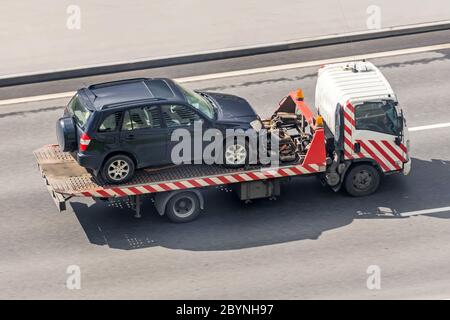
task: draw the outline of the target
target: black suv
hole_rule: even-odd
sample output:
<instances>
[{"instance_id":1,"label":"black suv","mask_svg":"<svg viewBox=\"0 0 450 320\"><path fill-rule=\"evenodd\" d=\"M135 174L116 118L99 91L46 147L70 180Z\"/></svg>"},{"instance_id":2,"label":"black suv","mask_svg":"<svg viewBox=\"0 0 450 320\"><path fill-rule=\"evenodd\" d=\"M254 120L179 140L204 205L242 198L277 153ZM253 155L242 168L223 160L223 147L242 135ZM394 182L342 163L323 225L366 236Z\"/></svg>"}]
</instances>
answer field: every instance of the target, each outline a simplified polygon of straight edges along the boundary
<instances>
[{"instance_id":1,"label":"black suv","mask_svg":"<svg viewBox=\"0 0 450 320\"><path fill-rule=\"evenodd\" d=\"M261 121L248 102L237 96L215 93L192 91L169 79L163 78L143 78L117 81L93 85L79 90L69 103L62 118L57 121L57 138L62 151L72 153L79 163L97 176L101 175L108 183L122 183L132 179L135 169L154 166L171 164L171 150L177 142L171 141L171 132L179 127L193 130L195 122L201 123L203 131L209 128L217 128L224 132L227 128L242 129L261 128ZM248 158L248 145L231 145L229 150L223 151L233 159L224 161L235 166L242 166Z\"/></svg>"}]
</instances>

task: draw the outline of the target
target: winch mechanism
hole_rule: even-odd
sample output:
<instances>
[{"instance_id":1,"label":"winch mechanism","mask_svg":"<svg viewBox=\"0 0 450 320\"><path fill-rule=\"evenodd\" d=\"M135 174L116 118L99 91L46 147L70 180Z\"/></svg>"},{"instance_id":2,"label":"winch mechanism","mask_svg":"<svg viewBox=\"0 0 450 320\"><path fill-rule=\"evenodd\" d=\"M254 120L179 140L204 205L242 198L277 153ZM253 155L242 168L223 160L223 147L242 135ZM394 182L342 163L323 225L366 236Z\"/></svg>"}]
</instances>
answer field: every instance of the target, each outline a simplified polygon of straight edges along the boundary
<instances>
[{"instance_id":1,"label":"winch mechanism","mask_svg":"<svg viewBox=\"0 0 450 320\"><path fill-rule=\"evenodd\" d=\"M272 136L278 139L280 162L291 162L300 160L306 153L311 142L312 136L308 129L308 125L301 115L289 112L276 112L271 118L271 119L263 121L264 126Z\"/></svg>"}]
</instances>

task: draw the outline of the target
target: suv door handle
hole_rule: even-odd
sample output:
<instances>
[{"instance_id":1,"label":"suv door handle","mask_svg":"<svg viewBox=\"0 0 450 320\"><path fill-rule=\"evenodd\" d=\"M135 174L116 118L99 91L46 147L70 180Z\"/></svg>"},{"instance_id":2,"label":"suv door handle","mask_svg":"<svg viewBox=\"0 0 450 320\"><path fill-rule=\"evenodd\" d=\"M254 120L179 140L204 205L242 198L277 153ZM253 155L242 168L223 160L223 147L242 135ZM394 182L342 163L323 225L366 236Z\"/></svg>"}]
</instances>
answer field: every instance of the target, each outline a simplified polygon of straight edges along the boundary
<instances>
[{"instance_id":1,"label":"suv door handle","mask_svg":"<svg viewBox=\"0 0 450 320\"><path fill-rule=\"evenodd\" d=\"M127 136L126 135L125 140L134 140L135 138L136 137L132 134L131 134Z\"/></svg>"}]
</instances>

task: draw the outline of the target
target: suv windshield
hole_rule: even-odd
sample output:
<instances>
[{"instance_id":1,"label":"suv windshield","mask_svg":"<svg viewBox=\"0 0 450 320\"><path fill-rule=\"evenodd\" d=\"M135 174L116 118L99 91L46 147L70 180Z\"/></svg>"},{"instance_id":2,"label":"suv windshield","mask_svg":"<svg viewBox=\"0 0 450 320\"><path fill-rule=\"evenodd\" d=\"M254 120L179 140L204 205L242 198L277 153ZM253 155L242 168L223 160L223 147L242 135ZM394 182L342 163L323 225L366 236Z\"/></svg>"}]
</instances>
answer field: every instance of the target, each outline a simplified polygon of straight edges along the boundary
<instances>
[{"instance_id":1,"label":"suv windshield","mask_svg":"<svg viewBox=\"0 0 450 320\"><path fill-rule=\"evenodd\" d=\"M199 94L178 84L177 84L182 91L188 103L198 110L210 119L214 119L214 108L212 104L205 98Z\"/></svg>"},{"instance_id":2,"label":"suv windshield","mask_svg":"<svg viewBox=\"0 0 450 320\"><path fill-rule=\"evenodd\" d=\"M75 122L82 128L84 128L91 114L91 113L82 103L79 99L78 95L75 95L69 103L67 107L69 114L73 117Z\"/></svg>"},{"instance_id":3,"label":"suv windshield","mask_svg":"<svg viewBox=\"0 0 450 320\"><path fill-rule=\"evenodd\" d=\"M401 126L394 102L389 100L382 100L384 101L365 102L355 106L355 111L356 129L363 130L369 130L394 135L400 134L402 129Z\"/></svg>"}]
</instances>

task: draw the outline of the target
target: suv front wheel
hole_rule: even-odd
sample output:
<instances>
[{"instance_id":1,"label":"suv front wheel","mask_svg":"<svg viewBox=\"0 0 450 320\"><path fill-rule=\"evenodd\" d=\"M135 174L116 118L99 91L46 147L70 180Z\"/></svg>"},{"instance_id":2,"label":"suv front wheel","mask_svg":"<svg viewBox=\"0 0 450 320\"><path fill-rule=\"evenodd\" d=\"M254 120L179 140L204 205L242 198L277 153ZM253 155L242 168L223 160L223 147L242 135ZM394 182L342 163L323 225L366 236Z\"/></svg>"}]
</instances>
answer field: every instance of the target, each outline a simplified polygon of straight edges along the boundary
<instances>
[{"instance_id":1,"label":"suv front wheel","mask_svg":"<svg viewBox=\"0 0 450 320\"><path fill-rule=\"evenodd\" d=\"M129 157L125 155L115 155L108 159L103 166L102 171L102 177L109 183L113 184L117 184L124 183L130 180L134 176L135 166L133 160Z\"/></svg>"},{"instance_id":2,"label":"suv front wheel","mask_svg":"<svg viewBox=\"0 0 450 320\"><path fill-rule=\"evenodd\" d=\"M245 166L249 161L249 147L247 141L241 141L237 140L239 141L234 141L234 143L229 145L225 144L223 154L223 163L225 167L232 168L237 168Z\"/></svg>"}]
</instances>

